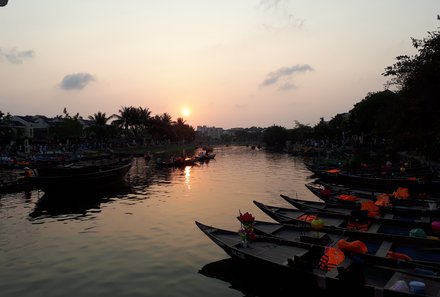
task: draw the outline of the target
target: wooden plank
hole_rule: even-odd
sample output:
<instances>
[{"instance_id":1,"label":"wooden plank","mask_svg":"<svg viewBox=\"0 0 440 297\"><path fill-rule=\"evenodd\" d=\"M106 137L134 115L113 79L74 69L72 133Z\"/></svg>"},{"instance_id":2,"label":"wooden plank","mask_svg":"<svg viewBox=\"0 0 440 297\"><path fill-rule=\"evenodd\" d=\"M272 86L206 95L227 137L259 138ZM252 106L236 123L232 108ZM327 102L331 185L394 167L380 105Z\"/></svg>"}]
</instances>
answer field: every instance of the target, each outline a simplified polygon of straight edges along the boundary
<instances>
[{"instance_id":1,"label":"wooden plank","mask_svg":"<svg viewBox=\"0 0 440 297\"><path fill-rule=\"evenodd\" d=\"M387 254L391 247L393 243L393 242L388 241L384 241L380 246L376 252L375 255L381 257L386 257Z\"/></svg>"},{"instance_id":2,"label":"wooden plank","mask_svg":"<svg viewBox=\"0 0 440 297\"><path fill-rule=\"evenodd\" d=\"M368 230L369 232L376 233L379 229L381 226L381 224L377 223L375 223L371 225Z\"/></svg>"}]
</instances>

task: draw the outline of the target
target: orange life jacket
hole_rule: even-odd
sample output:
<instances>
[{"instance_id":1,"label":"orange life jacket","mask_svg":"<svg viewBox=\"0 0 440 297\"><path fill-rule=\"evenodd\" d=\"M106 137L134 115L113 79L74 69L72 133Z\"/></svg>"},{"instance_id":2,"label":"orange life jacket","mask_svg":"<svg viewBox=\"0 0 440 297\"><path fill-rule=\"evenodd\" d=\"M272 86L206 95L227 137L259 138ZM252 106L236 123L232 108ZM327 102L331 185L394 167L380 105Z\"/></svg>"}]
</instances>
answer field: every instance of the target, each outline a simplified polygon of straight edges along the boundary
<instances>
[{"instance_id":1,"label":"orange life jacket","mask_svg":"<svg viewBox=\"0 0 440 297\"><path fill-rule=\"evenodd\" d=\"M317 218L317 216L316 215L312 215L304 214L302 215L296 219L307 222L312 222L313 220Z\"/></svg>"},{"instance_id":2,"label":"orange life jacket","mask_svg":"<svg viewBox=\"0 0 440 297\"><path fill-rule=\"evenodd\" d=\"M391 206L390 198L388 194L381 194L376 197L376 202L374 203L378 206Z\"/></svg>"},{"instance_id":3,"label":"orange life jacket","mask_svg":"<svg viewBox=\"0 0 440 297\"><path fill-rule=\"evenodd\" d=\"M340 239L337 244L338 248L342 250L343 251L347 251L351 252L360 253L364 254L368 252L368 249L366 245L361 241L357 240L350 242L347 241L343 239Z\"/></svg>"},{"instance_id":4,"label":"orange life jacket","mask_svg":"<svg viewBox=\"0 0 440 297\"><path fill-rule=\"evenodd\" d=\"M377 205L372 201L366 201L361 203L361 210L367 210L368 212L368 216L371 217L377 217L381 216L380 210L379 209Z\"/></svg>"},{"instance_id":5,"label":"orange life jacket","mask_svg":"<svg viewBox=\"0 0 440 297\"><path fill-rule=\"evenodd\" d=\"M405 254L391 251L388 251L387 253L387 257L390 258L401 260L407 260L409 261L413 259L409 256Z\"/></svg>"},{"instance_id":6,"label":"orange life jacket","mask_svg":"<svg viewBox=\"0 0 440 297\"><path fill-rule=\"evenodd\" d=\"M351 230L367 231L369 227L370 222L369 221L368 211L364 210L356 209L351 211L351 214L346 227Z\"/></svg>"},{"instance_id":7,"label":"orange life jacket","mask_svg":"<svg viewBox=\"0 0 440 297\"><path fill-rule=\"evenodd\" d=\"M330 169L325 171L328 173L330 173L335 174L340 172L342 170L338 169Z\"/></svg>"},{"instance_id":8,"label":"orange life jacket","mask_svg":"<svg viewBox=\"0 0 440 297\"><path fill-rule=\"evenodd\" d=\"M368 222L364 222L348 221L347 225L347 229L352 230L367 231L369 227L369 223Z\"/></svg>"},{"instance_id":9,"label":"orange life jacket","mask_svg":"<svg viewBox=\"0 0 440 297\"><path fill-rule=\"evenodd\" d=\"M329 271L344 261L345 257L344 253L338 248L330 247L326 247L326 249L320 260L319 264L319 268L323 270Z\"/></svg>"},{"instance_id":10,"label":"orange life jacket","mask_svg":"<svg viewBox=\"0 0 440 297\"><path fill-rule=\"evenodd\" d=\"M406 199L410 198L410 196L409 189L407 188L399 187L393 194L395 198L402 199Z\"/></svg>"},{"instance_id":11,"label":"orange life jacket","mask_svg":"<svg viewBox=\"0 0 440 297\"><path fill-rule=\"evenodd\" d=\"M342 194L337 197L341 200L348 201L356 201L359 199L354 195L346 194Z\"/></svg>"}]
</instances>

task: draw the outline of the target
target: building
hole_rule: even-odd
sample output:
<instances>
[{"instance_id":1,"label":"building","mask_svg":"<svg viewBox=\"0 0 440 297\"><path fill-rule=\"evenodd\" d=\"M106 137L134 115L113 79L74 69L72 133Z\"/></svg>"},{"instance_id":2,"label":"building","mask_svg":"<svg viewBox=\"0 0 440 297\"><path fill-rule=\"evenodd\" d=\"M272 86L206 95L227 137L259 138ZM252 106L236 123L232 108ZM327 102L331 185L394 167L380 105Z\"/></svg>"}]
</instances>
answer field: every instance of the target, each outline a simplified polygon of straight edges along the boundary
<instances>
[{"instance_id":1,"label":"building","mask_svg":"<svg viewBox=\"0 0 440 297\"><path fill-rule=\"evenodd\" d=\"M221 139L222 135L224 134L224 130L223 128L209 127L205 126L197 126L196 132L198 133L200 137L207 137L211 139L217 139L217 140Z\"/></svg>"}]
</instances>

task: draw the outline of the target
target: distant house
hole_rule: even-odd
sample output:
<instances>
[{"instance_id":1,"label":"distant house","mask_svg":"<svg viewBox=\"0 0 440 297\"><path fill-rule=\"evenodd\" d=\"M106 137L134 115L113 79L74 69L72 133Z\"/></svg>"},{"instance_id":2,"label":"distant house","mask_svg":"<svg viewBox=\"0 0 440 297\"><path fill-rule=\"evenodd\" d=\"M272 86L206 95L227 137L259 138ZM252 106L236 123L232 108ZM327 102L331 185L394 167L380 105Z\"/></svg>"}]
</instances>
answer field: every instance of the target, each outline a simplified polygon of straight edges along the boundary
<instances>
[{"instance_id":1,"label":"distant house","mask_svg":"<svg viewBox=\"0 0 440 297\"><path fill-rule=\"evenodd\" d=\"M53 118L49 118L45 116L40 115L30 116L28 115L24 116L20 116L16 115L11 117L11 125L14 129L21 130L23 138L43 140L48 138L50 128L55 127L63 123L63 118L57 117ZM87 128L93 124L93 121L84 119L80 117L78 121L82 126L83 128Z\"/></svg>"},{"instance_id":2,"label":"distant house","mask_svg":"<svg viewBox=\"0 0 440 297\"><path fill-rule=\"evenodd\" d=\"M22 130L24 138L34 139L32 138L42 139L47 138L50 125L47 117L38 115L34 116L16 116L11 116L11 126L16 129Z\"/></svg>"}]
</instances>

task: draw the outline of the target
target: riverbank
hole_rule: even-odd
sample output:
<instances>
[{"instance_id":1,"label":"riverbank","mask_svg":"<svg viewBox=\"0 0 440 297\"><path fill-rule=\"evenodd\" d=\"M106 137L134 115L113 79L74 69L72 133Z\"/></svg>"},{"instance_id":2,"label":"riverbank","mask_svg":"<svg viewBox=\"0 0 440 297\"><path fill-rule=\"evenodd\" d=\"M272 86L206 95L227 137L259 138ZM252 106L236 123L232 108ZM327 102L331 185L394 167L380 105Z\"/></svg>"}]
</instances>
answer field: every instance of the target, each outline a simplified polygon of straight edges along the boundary
<instances>
[{"instance_id":1,"label":"riverbank","mask_svg":"<svg viewBox=\"0 0 440 297\"><path fill-rule=\"evenodd\" d=\"M118 148L113 148L110 150L116 154L130 155L133 156L142 156L149 155L151 156L167 154L182 155L188 156L189 155L193 155L195 150L199 149L195 144L191 143L189 144L185 144L181 145L175 144L164 145L146 146L137 146Z\"/></svg>"}]
</instances>

